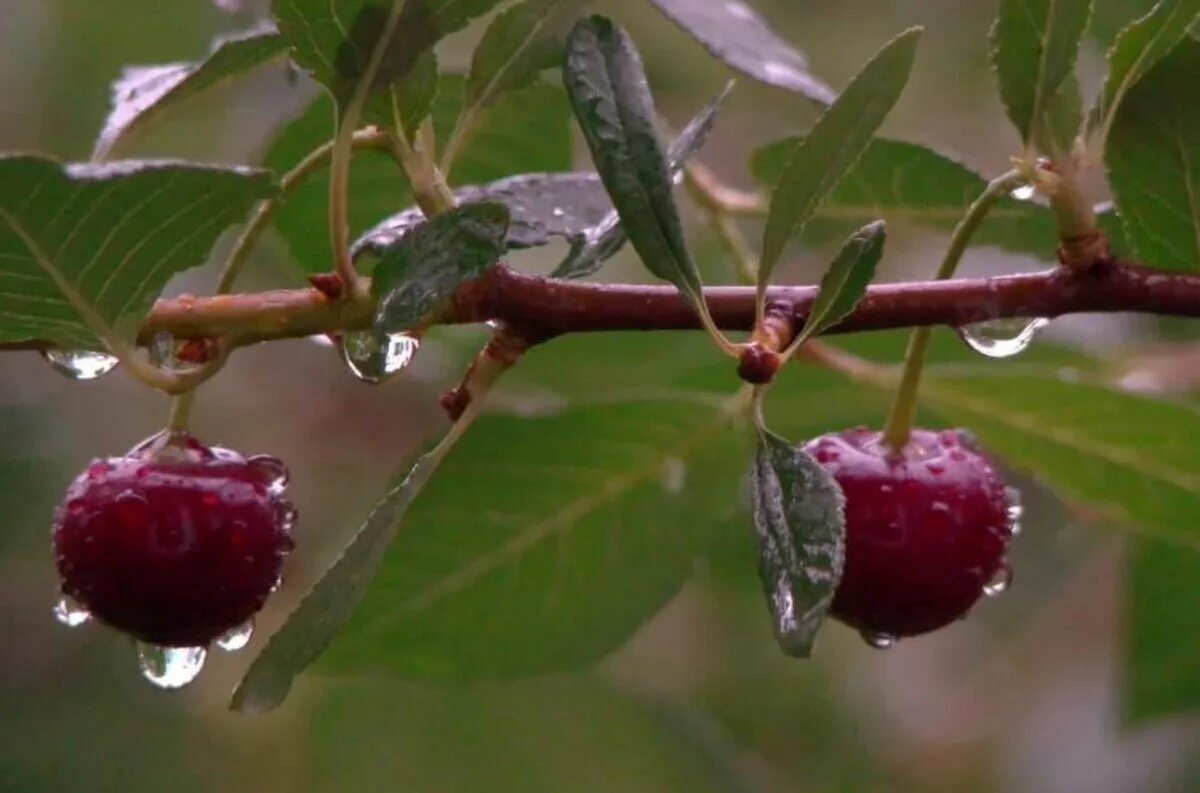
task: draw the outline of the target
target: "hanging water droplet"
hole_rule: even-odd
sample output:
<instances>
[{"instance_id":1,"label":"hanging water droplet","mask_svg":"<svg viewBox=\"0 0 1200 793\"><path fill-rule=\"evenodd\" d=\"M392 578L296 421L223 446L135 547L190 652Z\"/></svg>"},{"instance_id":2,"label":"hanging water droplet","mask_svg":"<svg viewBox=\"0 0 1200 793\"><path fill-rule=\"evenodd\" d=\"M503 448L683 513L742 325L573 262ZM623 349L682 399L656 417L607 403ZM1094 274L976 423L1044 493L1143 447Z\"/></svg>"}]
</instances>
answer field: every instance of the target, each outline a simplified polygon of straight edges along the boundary
<instances>
[{"instance_id":1,"label":"hanging water droplet","mask_svg":"<svg viewBox=\"0 0 1200 793\"><path fill-rule=\"evenodd\" d=\"M61 624L70 628L81 626L90 620L91 616L87 609L68 595L63 595L56 604L53 611L56 620Z\"/></svg>"},{"instance_id":2,"label":"hanging water droplet","mask_svg":"<svg viewBox=\"0 0 1200 793\"><path fill-rule=\"evenodd\" d=\"M290 473L283 461L276 457L269 455L258 455L248 458L247 463L274 494L279 495L285 491L290 479Z\"/></svg>"},{"instance_id":3,"label":"hanging water droplet","mask_svg":"<svg viewBox=\"0 0 1200 793\"><path fill-rule=\"evenodd\" d=\"M874 649L885 650L895 645L897 641L897 637L886 633L863 630L860 635L864 642Z\"/></svg>"},{"instance_id":4,"label":"hanging water droplet","mask_svg":"<svg viewBox=\"0 0 1200 793\"><path fill-rule=\"evenodd\" d=\"M230 630L218 637L215 643L222 650L228 652L235 652L247 646L251 640L254 632L254 623L252 619L245 623Z\"/></svg>"},{"instance_id":5,"label":"hanging water droplet","mask_svg":"<svg viewBox=\"0 0 1200 793\"><path fill-rule=\"evenodd\" d=\"M137 646L140 670L145 679L159 688L172 689L180 688L192 682L202 670L207 654L205 647L165 647L138 641Z\"/></svg>"},{"instance_id":6,"label":"hanging water droplet","mask_svg":"<svg viewBox=\"0 0 1200 793\"><path fill-rule=\"evenodd\" d=\"M1011 537L1020 534L1022 527L1021 520L1024 514L1024 510L1020 491L1016 488L1012 487L1007 487L1005 491L1007 502L1006 514L1008 522L1008 526Z\"/></svg>"},{"instance_id":7,"label":"hanging water droplet","mask_svg":"<svg viewBox=\"0 0 1200 793\"><path fill-rule=\"evenodd\" d=\"M1010 194L1013 199L1021 201L1027 201L1033 199L1036 190L1032 184L1026 184L1012 190Z\"/></svg>"},{"instance_id":8,"label":"hanging water droplet","mask_svg":"<svg viewBox=\"0 0 1200 793\"><path fill-rule=\"evenodd\" d=\"M668 494L676 495L682 492L686 484L687 469L686 464L682 459L675 457L668 457L663 460L662 481L662 487Z\"/></svg>"},{"instance_id":9,"label":"hanging water droplet","mask_svg":"<svg viewBox=\"0 0 1200 793\"><path fill-rule=\"evenodd\" d=\"M1001 595L1008 589L1011 584L1013 576L1011 568L1005 563L1003 563L983 587L983 594L988 597L995 597Z\"/></svg>"},{"instance_id":10,"label":"hanging water droplet","mask_svg":"<svg viewBox=\"0 0 1200 793\"><path fill-rule=\"evenodd\" d=\"M44 350L41 354L54 370L74 380L90 380L95 379L113 370L119 363L117 358L106 353L86 350Z\"/></svg>"},{"instance_id":11,"label":"hanging water droplet","mask_svg":"<svg viewBox=\"0 0 1200 793\"><path fill-rule=\"evenodd\" d=\"M1050 322L1044 318L1026 319L1015 318L1009 319L990 320L958 328L957 332L961 339L974 351L989 358L1007 358L1018 354L1027 349L1038 331Z\"/></svg>"},{"instance_id":12,"label":"hanging water droplet","mask_svg":"<svg viewBox=\"0 0 1200 793\"><path fill-rule=\"evenodd\" d=\"M420 344L419 338L407 333L402 333L380 336L371 331L358 331L342 335L340 349L343 359L353 374L362 381L373 384L381 383L405 368L415 356Z\"/></svg>"}]
</instances>

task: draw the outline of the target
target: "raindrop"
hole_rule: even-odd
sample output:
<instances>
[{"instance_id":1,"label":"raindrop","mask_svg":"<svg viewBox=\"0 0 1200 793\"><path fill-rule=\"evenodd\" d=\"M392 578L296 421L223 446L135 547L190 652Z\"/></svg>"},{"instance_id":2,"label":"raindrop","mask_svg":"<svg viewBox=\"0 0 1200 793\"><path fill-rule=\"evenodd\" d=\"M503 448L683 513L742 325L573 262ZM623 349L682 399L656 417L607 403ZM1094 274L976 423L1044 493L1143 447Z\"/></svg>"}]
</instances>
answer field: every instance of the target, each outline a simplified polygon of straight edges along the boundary
<instances>
[{"instance_id":1,"label":"raindrop","mask_svg":"<svg viewBox=\"0 0 1200 793\"><path fill-rule=\"evenodd\" d=\"M152 684L162 689L176 689L187 685L195 679L203 668L207 653L205 647L165 647L147 643L138 642L137 646L140 670L144 678Z\"/></svg>"},{"instance_id":2,"label":"raindrop","mask_svg":"<svg viewBox=\"0 0 1200 793\"><path fill-rule=\"evenodd\" d=\"M1026 184L1012 190L1010 194L1013 199L1021 201L1029 201L1034 197L1035 189L1032 184Z\"/></svg>"},{"instance_id":3,"label":"raindrop","mask_svg":"<svg viewBox=\"0 0 1200 793\"><path fill-rule=\"evenodd\" d=\"M860 635L864 642L874 649L885 650L895 645L897 641L897 637L886 633L863 630Z\"/></svg>"},{"instance_id":4,"label":"raindrop","mask_svg":"<svg viewBox=\"0 0 1200 793\"><path fill-rule=\"evenodd\" d=\"M371 384L380 384L403 369L411 362L419 348L419 338L407 333L402 333L380 336L371 331L358 331L342 335L340 342L341 355L350 370L358 379Z\"/></svg>"},{"instance_id":5,"label":"raindrop","mask_svg":"<svg viewBox=\"0 0 1200 793\"><path fill-rule=\"evenodd\" d=\"M86 350L45 350L41 354L54 370L73 380L90 380L95 379L113 370L119 363L117 358L106 353Z\"/></svg>"},{"instance_id":6,"label":"raindrop","mask_svg":"<svg viewBox=\"0 0 1200 793\"><path fill-rule=\"evenodd\" d=\"M269 455L257 455L248 459L247 463L250 467L262 480L266 484L273 494L280 495L286 490L290 477L287 467L279 458Z\"/></svg>"},{"instance_id":7,"label":"raindrop","mask_svg":"<svg viewBox=\"0 0 1200 793\"><path fill-rule=\"evenodd\" d=\"M1003 563L983 587L983 594L988 597L995 597L1004 593L1010 586L1013 578L1012 569L1005 563Z\"/></svg>"},{"instance_id":8,"label":"raindrop","mask_svg":"<svg viewBox=\"0 0 1200 793\"><path fill-rule=\"evenodd\" d=\"M957 332L961 339L974 351L989 358L1007 358L1018 354L1028 348L1037 332L1048 324L1049 320L1040 317L1030 320L1016 318L1008 319L990 320L958 328Z\"/></svg>"},{"instance_id":9,"label":"raindrop","mask_svg":"<svg viewBox=\"0 0 1200 793\"><path fill-rule=\"evenodd\" d=\"M254 632L254 623L252 619L226 632L217 638L215 644L222 650L228 652L235 652L247 646L251 640Z\"/></svg>"},{"instance_id":10,"label":"raindrop","mask_svg":"<svg viewBox=\"0 0 1200 793\"><path fill-rule=\"evenodd\" d=\"M668 457L663 460L662 487L668 494L676 495L682 492L686 484L687 467L685 462L677 457Z\"/></svg>"},{"instance_id":11,"label":"raindrop","mask_svg":"<svg viewBox=\"0 0 1200 793\"><path fill-rule=\"evenodd\" d=\"M1022 527L1021 520L1024 513L1020 491L1012 486L1005 489L1007 503L1006 514L1008 522L1008 526L1011 536L1015 536L1021 533Z\"/></svg>"},{"instance_id":12,"label":"raindrop","mask_svg":"<svg viewBox=\"0 0 1200 793\"><path fill-rule=\"evenodd\" d=\"M63 595L58 601L54 608L55 619L61 624L70 628L78 627L88 622L91 616L87 609L68 595Z\"/></svg>"}]
</instances>

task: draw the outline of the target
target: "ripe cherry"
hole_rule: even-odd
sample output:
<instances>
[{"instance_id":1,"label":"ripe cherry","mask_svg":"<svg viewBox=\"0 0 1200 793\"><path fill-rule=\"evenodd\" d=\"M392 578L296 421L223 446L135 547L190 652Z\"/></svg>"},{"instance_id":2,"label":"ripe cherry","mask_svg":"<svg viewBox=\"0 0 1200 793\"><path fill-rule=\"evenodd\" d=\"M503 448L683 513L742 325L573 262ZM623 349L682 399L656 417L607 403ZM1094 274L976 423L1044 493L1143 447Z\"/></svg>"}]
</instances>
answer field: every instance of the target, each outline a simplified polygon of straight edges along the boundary
<instances>
[{"instance_id":1,"label":"ripe cherry","mask_svg":"<svg viewBox=\"0 0 1200 793\"><path fill-rule=\"evenodd\" d=\"M148 643L165 647L203 647L245 623L259 610L278 581L283 560L293 544L290 535L297 513L284 497L288 473L279 459L264 456L247 458L221 447L207 447L186 433L162 433L137 446L125 456L93 461L72 483L54 516L53 537L63 594L96 619Z\"/></svg>"},{"instance_id":2,"label":"ripe cherry","mask_svg":"<svg viewBox=\"0 0 1200 793\"><path fill-rule=\"evenodd\" d=\"M964 616L981 595L1007 581L1009 570L1004 556L1020 509L992 463L980 452L970 436L960 431L914 430L902 454L897 454L885 443L881 433L862 428L825 435L810 441L805 448L835 477L846 497L846 547L844 572L829 613L859 630L871 643L884 647L896 638L929 632Z\"/></svg>"}]
</instances>

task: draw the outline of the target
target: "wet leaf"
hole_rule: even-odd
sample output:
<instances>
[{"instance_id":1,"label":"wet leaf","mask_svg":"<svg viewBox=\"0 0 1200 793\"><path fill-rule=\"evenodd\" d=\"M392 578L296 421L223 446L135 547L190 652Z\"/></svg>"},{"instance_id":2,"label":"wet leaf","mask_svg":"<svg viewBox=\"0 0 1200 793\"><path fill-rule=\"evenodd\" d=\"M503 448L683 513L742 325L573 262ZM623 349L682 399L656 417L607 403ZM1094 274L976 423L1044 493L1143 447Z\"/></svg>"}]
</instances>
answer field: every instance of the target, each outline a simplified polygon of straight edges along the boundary
<instances>
[{"instance_id":1,"label":"wet leaf","mask_svg":"<svg viewBox=\"0 0 1200 793\"><path fill-rule=\"evenodd\" d=\"M821 105L829 105L836 96L831 88L809 71L807 59L803 53L778 37L763 18L750 6L740 0L701 2L694 0L650 0L666 17L691 35L712 54L737 71L761 82L796 92Z\"/></svg>"},{"instance_id":2,"label":"wet leaf","mask_svg":"<svg viewBox=\"0 0 1200 793\"><path fill-rule=\"evenodd\" d=\"M1101 95L1089 118L1089 129L1099 130L1101 151L1109 127L1124 97L1132 87L1183 40L1189 28L1200 13L1200 0L1160 0L1149 13L1122 30L1108 54L1108 72Z\"/></svg>"},{"instance_id":3,"label":"wet leaf","mask_svg":"<svg viewBox=\"0 0 1200 793\"><path fill-rule=\"evenodd\" d=\"M214 41L209 55L201 62L127 67L111 89L111 107L103 128L95 144L92 159L105 159L132 146L136 139L174 109L207 92L242 76L251 70L283 54L286 44L273 24L265 23L248 30L219 37Z\"/></svg>"},{"instance_id":4,"label":"wet leaf","mask_svg":"<svg viewBox=\"0 0 1200 793\"><path fill-rule=\"evenodd\" d=\"M876 137L817 210L809 226L809 232L819 223L839 229L858 226L881 216L891 222L909 222L950 232L986 187L987 181L972 169L926 146ZM1043 255L1056 245L1055 219L1049 208L1036 202L1005 199L995 205L975 237L976 244L995 245L1011 251ZM798 139L785 139L760 148L751 157L751 172L763 185L774 188Z\"/></svg>"},{"instance_id":5,"label":"wet leaf","mask_svg":"<svg viewBox=\"0 0 1200 793\"><path fill-rule=\"evenodd\" d=\"M1073 74L1081 38L1089 18L1091 7L1090 0L1002 0L997 18L991 34L992 59L997 75L1001 97L1008 115L1028 148L1037 145L1039 131L1047 127L1046 114L1052 110L1061 117L1070 111L1071 97L1057 98L1059 92ZM1045 153L1055 155L1063 152L1049 150L1043 145ZM1050 123L1054 129L1061 129L1062 123Z\"/></svg>"},{"instance_id":6,"label":"wet leaf","mask_svg":"<svg viewBox=\"0 0 1200 793\"><path fill-rule=\"evenodd\" d=\"M377 333L391 334L417 327L438 307L448 300L460 284L479 276L496 263L504 251L504 240L509 224L509 211L503 203L475 203L456 207L408 231L380 251L372 283L372 290L379 302L374 326Z\"/></svg>"},{"instance_id":7,"label":"wet leaf","mask_svg":"<svg viewBox=\"0 0 1200 793\"><path fill-rule=\"evenodd\" d=\"M778 643L787 655L809 657L818 631L828 611L843 570L845 538L844 495L834 479L806 451L771 433L762 430L751 474L755 528L759 541L759 571Z\"/></svg>"},{"instance_id":8,"label":"wet leaf","mask_svg":"<svg viewBox=\"0 0 1200 793\"><path fill-rule=\"evenodd\" d=\"M822 278L818 294L803 328L797 337L797 343L821 333L839 322L852 312L864 295L875 274L876 268L881 257L886 237L885 224L880 220L861 229L848 240Z\"/></svg>"},{"instance_id":9,"label":"wet leaf","mask_svg":"<svg viewBox=\"0 0 1200 793\"><path fill-rule=\"evenodd\" d=\"M0 156L0 249L0 341L39 339L79 348L96 347L98 336L130 335L172 275L205 262L216 239L230 225L243 219L255 202L275 190L269 173L255 170L198 166L172 162L126 161L103 165L65 165L35 156Z\"/></svg>"},{"instance_id":10,"label":"wet leaf","mask_svg":"<svg viewBox=\"0 0 1200 793\"><path fill-rule=\"evenodd\" d=\"M1187 39L1128 91L1115 116L1105 153L1108 173L1128 241L1138 258L1148 265L1172 269L1191 270L1200 268L1200 105L1195 100L1196 78L1200 71L1200 42Z\"/></svg>"},{"instance_id":11,"label":"wet leaf","mask_svg":"<svg viewBox=\"0 0 1200 793\"><path fill-rule=\"evenodd\" d=\"M674 284L699 311L704 311L701 278L684 240L665 154L655 125L656 113L639 54L627 33L606 18L594 16L577 24L569 36L563 77L574 109L600 175L618 213L624 229L645 266L654 275Z\"/></svg>"},{"instance_id":12,"label":"wet leaf","mask_svg":"<svg viewBox=\"0 0 1200 793\"><path fill-rule=\"evenodd\" d=\"M764 288L790 239L800 232L826 198L853 167L900 96L910 74L921 29L914 28L904 32L890 42L865 66L806 136L793 148L774 191L764 232L759 272L760 288Z\"/></svg>"}]
</instances>

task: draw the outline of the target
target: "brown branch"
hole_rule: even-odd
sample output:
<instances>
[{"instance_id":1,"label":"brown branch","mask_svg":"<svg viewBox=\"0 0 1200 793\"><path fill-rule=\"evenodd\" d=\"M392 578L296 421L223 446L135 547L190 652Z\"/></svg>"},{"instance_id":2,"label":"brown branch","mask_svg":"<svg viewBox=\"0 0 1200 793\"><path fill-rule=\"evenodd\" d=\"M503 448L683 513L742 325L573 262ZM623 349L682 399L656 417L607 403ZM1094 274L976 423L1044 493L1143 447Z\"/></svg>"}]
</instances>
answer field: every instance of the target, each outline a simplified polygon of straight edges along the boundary
<instances>
[{"instance_id":1,"label":"brown branch","mask_svg":"<svg viewBox=\"0 0 1200 793\"><path fill-rule=\"evenodd\" d=\"M1131 312L1200 317L1200 276L1113 262L1099 264L1084 273L1063 268L1012 276L874 285L854 313L830 332L836 333L931 325L958 326L997 317L1051 317L1080 312ZM544 338L571 332L634 330L698 330L699 322L687 304L671 286L584 283L527 276L502 266L458 289L445 323L477 323L495 319L518 325ZM332 300L313 288L198 298L159 299L140 331L143 343L164 330L180 338L227 338L234 346L369 327L375 307L368 303ZM714 287L704 290L715 322L724 330L751 330L755 318L754 291L752 287ZM768 293L770 301L791 306L794 322L802 323L816 293L816 286L774 287ZM0 345L4 349L34 349L46 346L36 342Z\"/></svg>"}]
</instances>

